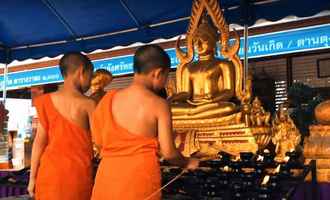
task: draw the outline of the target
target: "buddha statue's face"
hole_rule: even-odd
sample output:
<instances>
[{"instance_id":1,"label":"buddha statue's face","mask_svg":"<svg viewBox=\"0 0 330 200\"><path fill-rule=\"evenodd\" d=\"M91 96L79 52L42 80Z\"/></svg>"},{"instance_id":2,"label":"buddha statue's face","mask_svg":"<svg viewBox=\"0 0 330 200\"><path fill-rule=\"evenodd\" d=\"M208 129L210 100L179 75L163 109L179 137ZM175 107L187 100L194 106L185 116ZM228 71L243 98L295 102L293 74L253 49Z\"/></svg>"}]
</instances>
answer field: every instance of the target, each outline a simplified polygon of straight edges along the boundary
<instances>
[{"instance_id":1,"label":"buddha statue's face","mask_svg":"<svg viewBox=\"0 0 330 200\"><path fill-rule=\"evenodd\" d=\"M199 26L193 38L194 46L199 56L206 56L213 55L215 54L215 50L218 34L217 36L217 31L214 26L213 27L211 23L206 20L203 20L201 24Z\"/></svg>"},{"instance_id":2,"label":"buddha statue's face","mask_svg":"<svg viewBox=\"0 0 330 200\"><path fill-rule=\"evenodd\" d=\"M196 37L194 41L194 45L196 48L198 55L202 56L207 55L214 54L214 53L216 42L206 34L197 34Z\"/></svg>"},{"instance_id":3,"label":"buddha statue's face","mask_svg":"<svg viewBox=\"0 0 330 200\"><path fill-rule=\"evenodd\" d=\"M255 98L252 104L254 108L258 108L261 107L261 101L257 98Z\"/></svg>"}]
</instances>

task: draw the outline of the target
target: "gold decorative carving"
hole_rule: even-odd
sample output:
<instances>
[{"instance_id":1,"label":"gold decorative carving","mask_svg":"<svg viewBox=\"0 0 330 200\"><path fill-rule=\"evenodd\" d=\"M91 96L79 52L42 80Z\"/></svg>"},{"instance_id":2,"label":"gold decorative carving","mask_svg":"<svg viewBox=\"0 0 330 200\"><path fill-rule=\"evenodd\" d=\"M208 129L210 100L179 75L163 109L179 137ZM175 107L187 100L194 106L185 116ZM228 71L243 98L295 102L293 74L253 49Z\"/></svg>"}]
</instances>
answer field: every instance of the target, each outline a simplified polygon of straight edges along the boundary
<instances>
[{"instance_id":1,"label":"gold decorative carving","mask_svg":"<svg viewBox=\"0 0 330 200\"><path fill-rule=\"evenodd\" d=\"M300 151L299 146L301 140L301 136L299 131L290 117L286 109L281 105L277 113L276 114L275 118L272 122L272 128L273 136L272 141L276 146L275 151L276 155L275 160L281 162L285 161L286 153L292 151Z\"/></svg>"},{"instance_id":2,"label":"gold decorative carving","mask_svg":"<svg viewBox=\"0 0 330 200\"><path fill-rule=\"evenodd\" d=\"M269 112L266 112L262 106L262 104L258 97L255 97L255 98L252 103L251 114L250 118L253 126L261 126L266 125L264 126L269 126L270 118L271 116Z\"/></svg>"}]
</instances>

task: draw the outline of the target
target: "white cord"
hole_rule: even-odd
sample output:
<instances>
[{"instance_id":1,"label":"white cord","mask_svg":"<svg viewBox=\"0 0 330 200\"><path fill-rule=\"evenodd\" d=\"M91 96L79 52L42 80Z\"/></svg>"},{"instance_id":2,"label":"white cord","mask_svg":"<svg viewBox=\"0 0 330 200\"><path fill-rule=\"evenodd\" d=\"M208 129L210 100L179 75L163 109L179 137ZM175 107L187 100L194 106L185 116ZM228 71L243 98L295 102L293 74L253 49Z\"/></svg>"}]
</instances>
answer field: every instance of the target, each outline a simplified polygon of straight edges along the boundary
<instances>
[{"instance_id":1,"label":"white cord","mask_svg":"<svg viewBox=\"0 0 330 200\"><path fill-rule=\"evenodd\" d=\"M148 200L150 199L160 192L172 183L178 179L185 173L188 171L186 170L182 170L181 173L176 176L168 182L163 186L144 199L144 200Z\"/></svg>"}]
</instances>

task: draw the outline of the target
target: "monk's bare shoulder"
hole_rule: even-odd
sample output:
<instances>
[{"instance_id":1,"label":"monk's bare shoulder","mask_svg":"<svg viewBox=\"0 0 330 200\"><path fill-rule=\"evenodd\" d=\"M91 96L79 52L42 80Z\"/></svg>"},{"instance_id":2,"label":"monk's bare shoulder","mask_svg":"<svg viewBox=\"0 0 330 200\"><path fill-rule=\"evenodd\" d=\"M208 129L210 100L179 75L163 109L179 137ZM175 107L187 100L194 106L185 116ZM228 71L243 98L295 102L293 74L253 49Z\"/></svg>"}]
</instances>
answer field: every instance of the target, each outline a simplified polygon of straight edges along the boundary
<instances>
[{"instance_id":1,"label":"monk's bare shoulder","mask_svg":"<svg viewBox=\"0 0 330 200\"><path fill-rule=\"evenodd\" d=\"M88 97L86 97L84 101L85 105L86 103L86 107L89 111L93 112L96 106L96 102L92 99Z\"/></svg>"},{"instance_id":2,"label":"monk's bare shoulder","mask_svg":"<svg viewBox=\"0 0 330 200\"><path fill-rule=\"evenodd\" d=\"M79 101L82 108L83 108L89 113L93 112L96 106L96 102L91 98L89 97L83 96L79 98Z\"/></svg>"},{"instance_id":3,"label":"monk's bare shoulder","mask_svg":"<svg viewBox=\"0 0 330 200\"><path fill-rule=\"evenodd\" d=\"M163 98L153 93L151 93L148 96L149 98L150 103L151 101L150 105L150 107L151 105L153 110L156 110L160 112L170 112L169 105L167 101Z\"/></svg>"}]
</instances>

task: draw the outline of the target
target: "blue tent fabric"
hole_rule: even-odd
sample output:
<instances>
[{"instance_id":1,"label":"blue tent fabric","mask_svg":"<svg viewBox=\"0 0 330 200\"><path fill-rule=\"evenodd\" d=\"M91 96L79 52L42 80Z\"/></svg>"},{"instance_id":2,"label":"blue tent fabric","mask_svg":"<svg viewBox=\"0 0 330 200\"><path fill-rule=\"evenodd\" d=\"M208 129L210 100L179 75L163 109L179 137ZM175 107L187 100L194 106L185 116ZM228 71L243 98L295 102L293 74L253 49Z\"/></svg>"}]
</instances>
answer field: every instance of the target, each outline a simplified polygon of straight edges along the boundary
<instances>
[{"instance_id":1,"label":"blue tent fabric","mask_svg":"<svg viewBox=\"0 0 330 200\"><path fill-rule=\"evenodd\" d=\"M159 38L170 38L185 33L189 20L192 0L78 0L2 0L0 8L0 48L0 62L2 63L30 58L53 57L68 51L79 51L90 52L97 49L106 49L120 45L124 46L137 42L150 42ZM330 10L330 0L219 0L220 4L223 9L228 23L253 25L257 19L276 21L290 15L301 17L311 16L325 10ZM171 23L158 24L171 21ZM5 48L9 53L5 54Z\"/></svg>"}]
</instances>

